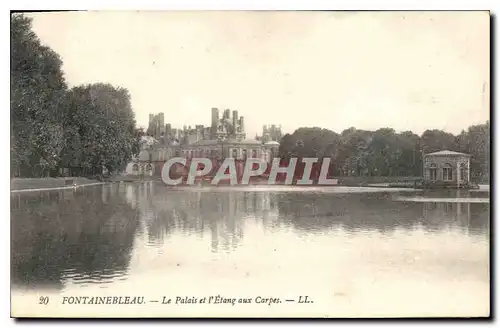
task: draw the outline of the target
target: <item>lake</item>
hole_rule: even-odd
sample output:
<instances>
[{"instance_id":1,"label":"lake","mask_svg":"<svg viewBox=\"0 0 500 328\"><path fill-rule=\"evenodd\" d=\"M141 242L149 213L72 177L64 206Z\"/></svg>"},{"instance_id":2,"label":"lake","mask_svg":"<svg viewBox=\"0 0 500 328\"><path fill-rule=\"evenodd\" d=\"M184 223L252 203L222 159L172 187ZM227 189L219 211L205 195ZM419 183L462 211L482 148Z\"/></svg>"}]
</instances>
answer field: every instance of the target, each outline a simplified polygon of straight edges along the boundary
<instances>
[{"instance_id":1,"label":"lake","mask_svg":"<svg viewBox=\"0 0 500 328\"><path fill-rule=\"evenodd\" d=\"M155 182L111 184L55 191L11 193L11 274L13 314L40 316L198 316L312 316L316 317L487 316L490 310L490 264L489 260L490 212L489 191L418 191L369 188L276 186L209 188L172 188ZM144 304L68 304L84 297L132 297ZM215 303L216 298L229 301ZM161 304L170 298L172 304ZM206 304L199 303L206 296Z\"/></svg>"}]
</instances>

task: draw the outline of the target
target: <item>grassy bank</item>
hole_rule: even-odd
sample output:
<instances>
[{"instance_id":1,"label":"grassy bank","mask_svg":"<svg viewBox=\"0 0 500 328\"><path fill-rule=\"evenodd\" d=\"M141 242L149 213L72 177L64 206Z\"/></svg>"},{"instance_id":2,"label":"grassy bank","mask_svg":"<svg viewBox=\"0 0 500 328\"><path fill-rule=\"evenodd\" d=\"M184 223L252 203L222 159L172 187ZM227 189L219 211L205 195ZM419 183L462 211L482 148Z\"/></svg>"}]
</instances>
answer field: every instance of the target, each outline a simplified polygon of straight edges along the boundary
<instances>
[{"instance_id":1,"label":"grassy bank","mask_svg":"<svg viewBox=\"0 0 500 328\"><path fill-rule=\"evenodd\" d=\"M85 185L98 183L101 181L80 177L69 177L67 178L13 178L10 183L11 191L23 190L34 189L38 189L57 188L66 187L74 185L80 186Z\"/></svg>"}]
</instances>

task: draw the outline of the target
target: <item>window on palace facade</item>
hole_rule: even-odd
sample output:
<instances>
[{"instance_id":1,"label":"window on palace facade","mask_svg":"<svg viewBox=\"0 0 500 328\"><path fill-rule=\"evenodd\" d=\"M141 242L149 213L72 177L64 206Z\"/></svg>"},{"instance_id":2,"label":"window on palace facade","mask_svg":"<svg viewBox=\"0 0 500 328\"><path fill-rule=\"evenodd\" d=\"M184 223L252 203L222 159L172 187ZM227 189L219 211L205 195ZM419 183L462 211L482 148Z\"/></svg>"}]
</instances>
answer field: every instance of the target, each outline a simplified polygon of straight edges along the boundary
<instances>
[{"instance_id":1,"label":"window on palace facade","mask_svg":"<svg viewBox=\"0 0 500 328\"><path fill-rule=\"evenodd\" d=\"M152 167L151 164L147 164L149 165L146 165L146 171L152 171Z\"/></svg>"},{"instance_id":2,"label":"window on palace facade","mask_svg":"<svg viewBox=\"0 0 500 328\"><path fill-rule=\"evenodd\" d=\"M247 150L245 149L243 149L243 153L242 156L245 161L247 157Z\"/></svg>"},{"instance_id":3,"label":"window on palace facade","mask_svg":"<svg viewBox=\"0 0 500 328\"><path fill-rule=\"evenodd\" d=\"M447 163L445 163L443 169L443 180L447 181L451 181L452 179L452 168L451 164Z\"/></svg>"},{"instance_id":4,"label":"window on palace facade","mask_svg":"<svg viewBox=\"0 0 500 328\"><path fill-rule=\"evenodd\" d=\"M233 149L232 153L232 157L235 158L239 157L238 156L238 152L237 149Z\"/></svg>"},{"instance_id":5,"label":"window on palace facade","mask_svg":"<svg viewBox=\"0 0 500 328\"><path fill-rule=\"evenodd\" d=\"M139 166L136 164L134 164L132 168L133 172L137 172L139 170Z\"/></svg>"},{"instance_id":6,"label":"window on palace facade","mask_svg":"<svg viewBox=\"0 0 500 328\"><path fill-rule=\"evenodd\" d=\"M431 164L430 167L429 171L430 175L430 179L431 181L435 181L437 178L437 169L436 164Z\"/></svg>"},{"instance_id":7,"label":"window on palace facade","mask_svg":"<svg viewBox=\"0 0 500 328\"><path fill-rule=\"evenodd\" d=\"M253 158L257 158L257 150L252 150L252 156Z\"/></svg>"}]
</instances>

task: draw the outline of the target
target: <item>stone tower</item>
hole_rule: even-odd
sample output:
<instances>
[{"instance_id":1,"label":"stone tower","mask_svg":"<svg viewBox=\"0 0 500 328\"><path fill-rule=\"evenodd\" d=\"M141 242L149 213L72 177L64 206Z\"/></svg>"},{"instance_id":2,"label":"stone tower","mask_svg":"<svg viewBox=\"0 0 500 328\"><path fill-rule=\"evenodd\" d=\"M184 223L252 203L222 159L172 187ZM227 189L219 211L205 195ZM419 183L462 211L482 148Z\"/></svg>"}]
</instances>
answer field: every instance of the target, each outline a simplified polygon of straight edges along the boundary
<instances>
[{"instance_id":1,"label":"stone tower","mask_svg":"<svg viewBox=\"0 0 500 328\"><path fill-rule=\"evenodd\" d=\"M239 123L238 118L238 112L237 110L233 110L232 115L233 115L232 118L232 123L234 131L235 134L237 132L237 128Z\"/></svg>"},{"instance_id":2,"label":"stone tower","mask_svg":"<svg viewBox=\"0 0 500 328\"><path fill-rule=\"evenodd\" d=\"M217 132L217 128L219 123L219 112L218 108L213 107L212 109L211 120L211 127L212 133L213 133Z\"/></svg>"}]
</instances>

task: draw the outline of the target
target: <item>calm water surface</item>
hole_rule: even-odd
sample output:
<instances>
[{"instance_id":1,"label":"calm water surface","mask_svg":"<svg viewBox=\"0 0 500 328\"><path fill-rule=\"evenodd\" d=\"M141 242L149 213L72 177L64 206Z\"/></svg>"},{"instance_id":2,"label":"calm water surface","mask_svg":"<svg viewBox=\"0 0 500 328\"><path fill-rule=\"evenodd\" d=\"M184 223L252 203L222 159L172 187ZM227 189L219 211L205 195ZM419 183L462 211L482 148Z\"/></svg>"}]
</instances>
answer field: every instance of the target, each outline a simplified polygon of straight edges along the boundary
<instances>
[{"instance_id":1,"label":"calm water surface","mask_svg":"<svg viewBox=\"0 0 500 328\"><path fill-rule=\"evenodd\" d=\"M149 315L153 316L176 315L257 315L266 316L294 315L333 316L480 316L489 314L489 192L450 191L446 192L394 191L383 189L289 187L255 188L171 189L160 184L150 183L116 184L67 190L11 194L12 251L11 272L14 306L16 301L32 312L60 311L61 296L144 295L147 302L179 296L279 297L284 304L271 305L197 305L191 306L150 304L139 306L72 306L64 309L68 315ZM51 303L41 309L34 300L41 295L53 295ZM309 304L285 303L285 299L296 299L306 295L315 303Z\"/></svg>"}]
</instances>

